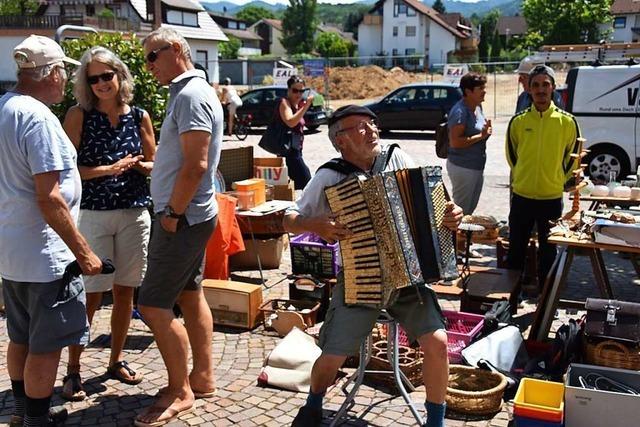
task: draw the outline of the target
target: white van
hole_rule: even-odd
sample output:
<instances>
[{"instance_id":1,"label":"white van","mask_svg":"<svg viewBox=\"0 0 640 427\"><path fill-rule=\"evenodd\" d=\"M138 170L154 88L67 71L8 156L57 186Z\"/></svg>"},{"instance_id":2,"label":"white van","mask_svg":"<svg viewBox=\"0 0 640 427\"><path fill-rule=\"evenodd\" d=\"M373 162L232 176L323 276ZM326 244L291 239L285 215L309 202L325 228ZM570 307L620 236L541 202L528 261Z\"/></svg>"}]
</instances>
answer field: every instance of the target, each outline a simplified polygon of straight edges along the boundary
<instances>
[{"instance_id":1,"label":"white van","mask_svg":"<svg viewBox=\"0 0 640 427\"><path fill-rule=\"evenodd\" d=\"M610 171L614 171L618 179L624 179L628 174L635 172L640 160L640 151L637 147L639 143L638 139L640 122L640 65L603 65L601 66L583 66L572 69L568 72L566 83L567 87L563 94L566 110L574 115L578 122L583 136L587 141L586 145L591 151L585 161L588 165L586 171L593 179L609 179Z\"/></svg>"}]
</instances>

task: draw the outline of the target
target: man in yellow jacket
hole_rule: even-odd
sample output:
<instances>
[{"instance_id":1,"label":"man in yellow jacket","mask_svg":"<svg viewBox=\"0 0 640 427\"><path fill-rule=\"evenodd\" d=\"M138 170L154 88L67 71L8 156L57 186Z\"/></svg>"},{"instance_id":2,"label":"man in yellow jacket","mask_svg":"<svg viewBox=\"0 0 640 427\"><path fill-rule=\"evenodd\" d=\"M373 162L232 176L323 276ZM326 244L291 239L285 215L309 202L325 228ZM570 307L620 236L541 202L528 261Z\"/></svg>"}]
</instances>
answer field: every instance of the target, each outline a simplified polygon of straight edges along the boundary
<instances>
[{"instance_id":1,"label":"man in yellow jacket","mask_svg":"<svg viewBox=\"0 0 640 427\"><path fill-rule=\"evenodd\" d=\"M543 281L552 266L556 253L555 246L548 244L547 239L550 227L549 222L557 220L562 215L562 198L564 185L572 176L572 171L578 166L578 162L570 154L577 154L578 146L576 141L580 134L578 124L573 116L557 107L552 100L552 95L555 88L555 75L553 69L544 65L538 65L529 72L529 92L533 101L531 106L513 117L509 124L506 137L506 156L512 172L512 196L509 223L510 230L508 260L511 269L523 269L526 249L533 227L537 225L538 241L538 277Z\"/></svg>"}]
</instances>

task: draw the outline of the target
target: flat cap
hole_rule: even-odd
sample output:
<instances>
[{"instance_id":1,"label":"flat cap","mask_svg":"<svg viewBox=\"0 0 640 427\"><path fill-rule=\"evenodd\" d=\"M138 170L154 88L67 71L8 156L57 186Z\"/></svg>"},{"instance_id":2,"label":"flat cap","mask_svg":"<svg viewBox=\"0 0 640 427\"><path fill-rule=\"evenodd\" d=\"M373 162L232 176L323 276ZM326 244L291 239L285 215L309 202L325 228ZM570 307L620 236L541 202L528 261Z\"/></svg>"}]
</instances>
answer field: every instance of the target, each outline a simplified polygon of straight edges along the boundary
<instances>
[{"instance_id":1,"label":"flat cap","mask_svg":"<svg viewBox=\"0 0 640 427\"><path fill-rule=\"evenodd\" d=\"M328 125L330 126L342 119L349 116L358 115L363 115L368 116L374 119L377 119L377 116L369 109L365 107L351 104L341 107L334 111L334 112L328 120Z\"/></svg>"}]
</instances>

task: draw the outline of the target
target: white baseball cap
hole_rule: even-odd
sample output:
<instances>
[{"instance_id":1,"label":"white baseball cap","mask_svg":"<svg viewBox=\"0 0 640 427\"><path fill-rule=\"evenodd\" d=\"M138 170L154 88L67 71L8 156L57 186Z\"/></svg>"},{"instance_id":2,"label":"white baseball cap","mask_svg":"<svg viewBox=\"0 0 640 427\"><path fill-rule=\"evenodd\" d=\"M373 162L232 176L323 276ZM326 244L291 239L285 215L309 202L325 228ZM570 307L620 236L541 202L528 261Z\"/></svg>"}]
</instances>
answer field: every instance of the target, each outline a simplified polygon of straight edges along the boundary
<instances>
[{"instance_id":1,"label":"white baseball cap","mask_svg":"<svg viewBox=\"0 0 640 427\"><path fill-rule=\"evenodd\" d=\"M61 62L66 62L74 65L79 66L80 62L66 56L60 45L53 40L47 37L35 35L31 35L14 48L13 55L15 61L20 69L31 69Z\"/></svg>"},{"instance_id":2,"label":"white baseball cap","mask_svg":"<svg viewBox=\"0 0 640 427\"><path fill-rule=\"evenodd\" d=\"M528 56L523 58L520 63L518 69L516 70L518 74L528 74L535 66L540 65L544 65L544 61L540 58L537 58L532 56Z\"/></svg>"}]
</instances>

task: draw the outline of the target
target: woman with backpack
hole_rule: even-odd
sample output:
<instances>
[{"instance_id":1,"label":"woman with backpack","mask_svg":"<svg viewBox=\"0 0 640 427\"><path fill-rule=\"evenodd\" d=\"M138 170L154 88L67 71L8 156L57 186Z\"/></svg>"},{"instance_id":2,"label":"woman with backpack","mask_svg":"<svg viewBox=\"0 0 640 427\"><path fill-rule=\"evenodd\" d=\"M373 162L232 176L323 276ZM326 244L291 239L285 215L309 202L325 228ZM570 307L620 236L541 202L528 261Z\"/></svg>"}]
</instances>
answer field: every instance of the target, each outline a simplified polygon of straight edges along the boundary
<instances>
[{"instance_id":1,"label":"woman with backpack","mask_svg":"<svg viewBox=\"0 0 640 427\"><path fill-rule=\"evenodd\" d=\"M453 202L462 208L465 215L471 215L477 206L483 186L483 173L486 161L486 142L492 132L491 121L485 118L481 106L486 93L486 77L476 73L468 73L461 78L460 87L463 93L463 98L452 107L448 115L449 147L446 168L452 184Z\"/></svg>"},{"instance_id":2,"label":"woman with backpack","mask_svg":"<svg viewBox=\"0 0 640 427\"><path fill-rule=\"evenodd\" d=\"M146 268L146 261L151 222L148 208L151 202L147 181L153 167L156 145L152 123L149 114L138 107L129 105L133 98L133 79L127 66L111 51L103 47L94 47L83 54L75 82L74 95L78 103L67 112L63 127L77 150L77 160L82 182L82 194L78 224L80 230L99 257L113 260L116 269L114 274L85 277L87 317L90 325L96 310L100 307L103 292L113 290L113 308L111 318L111 354L107 374L125 384L138 384L143 376L129 367L122 354L132 313L134 289L140 285ZM80 356L84 347L70 346L67 374L64 378L62 396L68 400L82 400L86 397L80 375Z\"/></svg>"}]
</instances>

